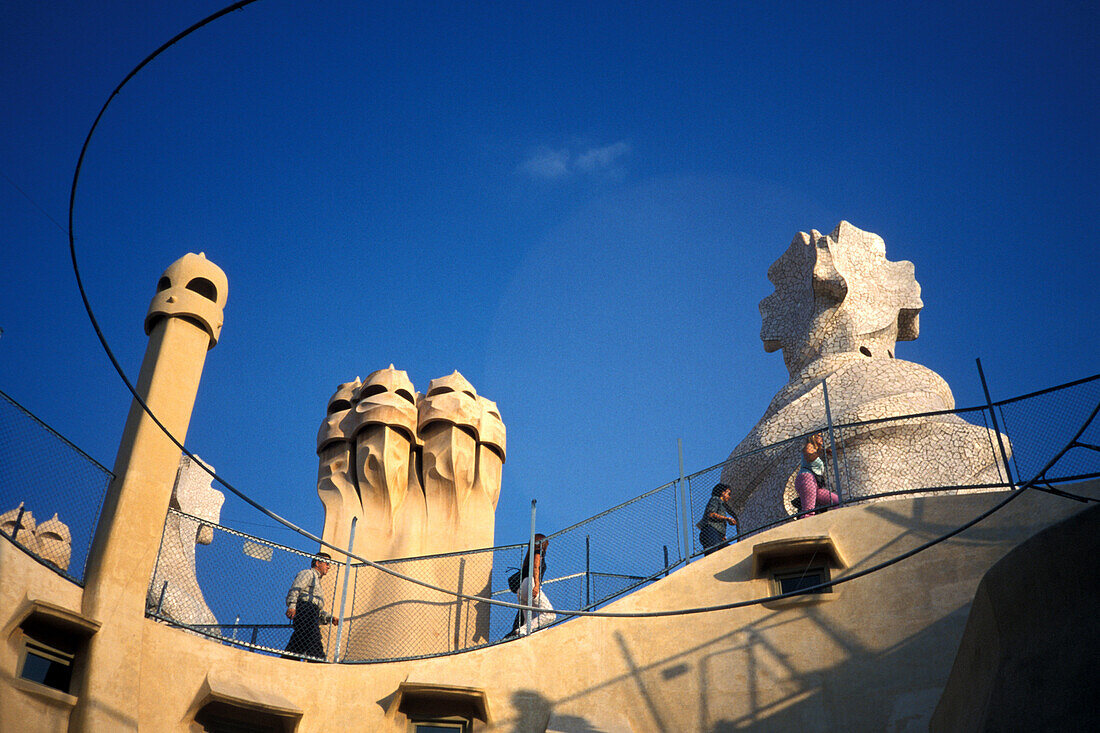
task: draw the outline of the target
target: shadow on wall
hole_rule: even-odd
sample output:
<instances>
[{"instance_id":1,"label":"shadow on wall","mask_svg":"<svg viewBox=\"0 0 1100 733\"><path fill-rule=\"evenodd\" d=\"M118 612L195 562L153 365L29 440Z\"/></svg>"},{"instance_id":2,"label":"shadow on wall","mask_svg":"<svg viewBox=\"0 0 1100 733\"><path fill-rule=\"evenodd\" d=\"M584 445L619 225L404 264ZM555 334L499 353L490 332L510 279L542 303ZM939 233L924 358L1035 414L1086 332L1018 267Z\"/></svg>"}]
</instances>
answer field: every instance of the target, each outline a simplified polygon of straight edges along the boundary
<instances>
[{"instance_id":1,"label":"shadow on wall","mask_svg":"<svg viewBox=\"0 0 1100 733\"><path fill-rule=\"evenodd\" d=\"M533 690L519 690L512 694L511 699L514 707L522 711L521 717L511 722L510 730L514 733L528 733L532 731L546 731L546 733L617 733L618 729L612 730L594 725L584 716L554 713L551 702L541 694Z\"/></svg>"},{"instance_id":2,"label":"shadow on wall","mask_svg":"<svg viewBox=\"0 0 1100 733\"><path fill-rule=\"evenodd\" d=\"M629 729L625 718L608 720L623 713L606 710L606 697L592 707L604 713L593 719L553 711L565 705L572 709L587 697L620 685L630 686L644 701L630 718L644 729L672 733L687 723L685 691L684 674L697 674L698 710L688 728L701 731L766 730L865 730L869 721L888 720L887 731L925 730L943 683L890 696L885 700L866 700L866 708L881 707L874 714L852 703L870 679L896 679L910 686L914 681L913 661L943 656L943 636L957 636L967 613L963 608L889 648L878 651L866 648L845 631L816 614L797 615L779 610L756 622L650 664L636 665L628 640L618 633L615 640L631 672L608 679L556 702L530 689L513 693L512 702L520 717L503 723L502 728L516 733L545 730L560 733L610 733ZM811 670L797 660L813 661L813 653L791 652L787 643L777 643L773 637L793 623L810 624L833 641L846 649L847 658L830 668ZM926 665L944 677L948 659ZM741 701L732 705L716 696L740 696ZM740 715L729 715L731 707L745 710Z\"/></svg>"},{"instance_id":3,"label":"shadow on wall","mask_svg":"<svg viewBox=\"0 0 1100 733\"><path fill-rule=\"evenodd\" d=\"M1095 580L1095 559L1100 553L1100 507L1094 506L1042 532L1018 546L988 571L978 587L961 644L941 699L929 727L935 731L972 730L1088 730L1100 716L1100 702L1096 694L1096 662L1100 657L1100 626L1095 615L1100 607L1100 587Z\"/></svg>"},{"instance_id":4,"label":"shadow on wall","mask_svg":"<svg viewBox=\"0 0 1100 733\"><path fill-rule=\"evenodd\" d=\"M700 667L700 729L709 731L758 730L862 730L870 728L892 731L925 731L942 686L913 668L925 665L931 674L944 669L942 641L945 636L956 636L965 616L964 607L889 648L874 652L852 641L846 631L810 616L816 626L849 650L849 657L829 668L809 672L794 662L799 658L812 659L812 655L785 654L768 638L773 630L785 622L778 613L745 630L746 642L708 653ZM708 713L707 679L734 671L722 659L738 652L746 659L741 675L746 679L746 711L740 715L712 719ZM882 680L898 680L897 693L860 701L860 691L873 679L878 692L882 692Z\"/></svg>"},{"instance_id":5,"label":"shadow on wall","mask_svg":"<svg viewBox=\"0 0 1100 733\"><path fill-rule=\"evenodd\" d=\"M968 549L1008 540L1027 529L1026 508L1017 506L1003 512L976 533L969 531L958 538L952 553L937 556L917 566L888 567L875 585L857 582L837 588L844 601L836 605L828 601L773 610L744 623L744 612L726 612L735 628L655 661L639 663L654 632L655 625L645 622L616 631L610 650L616 650L625 672L601 680L572 695L554 701L528 689L512 696L519 719L501 722L507 730L616 731L630 724L640 729L660 731L692 730L725 731L748 728L767 730L926 730L941 695L968 616L975 585ZM879 506L872 509L905 531L868 552L859 564L865 567L889 558L951 527L941 526L944 514L903 516ZM931 610L934 619L908 635L902 629L913 628L920 605ZM716 573L716 580L735 581L730 568ZM688 618L684 628L688 639L694 626ZM576 711L595 711L584 717L568 715Z\"/></svg>"},{"instance_id":6,"label":"shadow on wall","mask_svg":"<svg viewBox=\"0 0 1100 733\"><path fill-rule=\"evenodd\" d=\"M520 711L520 717L510 722L513 733L524 733L528 731L538 731L545 730L549 720L552 702L534 690L525 690L521 689L510 695L513 708Z\"/></svg>"}]
</instances>

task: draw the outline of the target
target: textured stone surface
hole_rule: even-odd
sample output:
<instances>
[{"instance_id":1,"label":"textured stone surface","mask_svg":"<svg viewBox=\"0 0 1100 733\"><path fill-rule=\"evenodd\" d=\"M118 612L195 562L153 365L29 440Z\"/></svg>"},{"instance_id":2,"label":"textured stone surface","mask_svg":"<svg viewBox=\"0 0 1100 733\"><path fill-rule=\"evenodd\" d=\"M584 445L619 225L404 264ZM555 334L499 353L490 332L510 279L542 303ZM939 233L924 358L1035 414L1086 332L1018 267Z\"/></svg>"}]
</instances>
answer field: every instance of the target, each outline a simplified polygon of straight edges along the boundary
<instances>
[{"instance_id":1,"label":"textured stone surface","mask_svg":"<svg viewBox=\"0 0 1100 733\"><path fill-rule=\"evenodd\" d=\"M51 518L39 524L35 532L39 548L39 554L42 558L63 570L68 570L70 564L72 549L72 536L68 525L59 520L59 516L56 512Z\"/></svg>"},{"instance_id":2,"label":"textured stone surface","mask_svg":"<svg viewBox=\"0 0 1100 733\"><path fill-rule=\"evenodd\" d=\"M72 538L70 529L65 523L61 522L56 512L49 520L37 524L31 511L25 509L23 501L16 508L0 515L0 530L7 536L12 538L33 554L52 564L61 570L67 571L70 564L72 548Z\"/></svg>"},{"instance_id":3,"label":"textured stone surface","mask_svg":"<svg viewBox=\"0 0 1100 733\"><path fill-rule=\"evenodd\" d=\"M833 424L842 424L955 408L952 392L944 380L928 368L894 358L895 341L915 339L919 334L920 290L910 261L887 261L883 239L842 221L830 235L799 233L767 273L776 290L761 302L762 338L766 351L782 350L791 381L774 396L763 417L732 453L721 479L733 488L732 502L745 527L756 527L795 512L790 501L796 494L793 484L805 438L792 439L827 428L823 382L827 384ZM826 459L829 488L839 493L842 500L890 491L1002 482L1005 475L993 432L954 415L939 415L873 424L834 431L837 465Z\"/></svg>"},{"instance_id":4,"label":"textured stone surface","mask_svg":"<svg viewBox=\"0 0 1100 733\"><path fill-rule=\"evenodd\" d=\"M358 521L352 553L374 561L491 547L506 446L506 431L495 403L481 396L459 372L431 381L425 394L417 393L406 372L390 367L340 385L332 397L318 435L318 493L325 508L324 541L346 548L353 518ZM470 604L376 572L359 574L368 581L358 583L349 625L348 646L366 658L438 651L473 644L487 636L487 614ZM401 564L400 571L437 585L476 595L490 591L491 554L484 563L453 557ZM337 573L323 579L326 586L335 588Z\"/></svg>"},{"instance_id":5,"label":"textured stone surface","mask_svg":"<svg viewBox=\"0 0 1100 733\"><path fill-rule=\"evenodd\" d=\"M171 499L171 507L199 519L169 513L166 520L164 537L161 545L158 562L148 590L147 606L154 610L160 603L160 614L184 624L217 624L217 620L205 601L196 573L196 544L210 545L213 539L213 528L198 520L218 523L225 494L213 488L211 475L187 456L182 455ZM163 602L159 599L163 588L164 592Z\"/></svg>"},{"instance_id":6,"label":"textured stone surface","mask_svg":"<svg viewBox=\"0 0 1100 733\"><path fill-rule=\"evenodd\" d=\"M34 555L38 553L38 545L35 531L37 527L32 512L25 509L24 503L20 502L19 506L0 515L0 528L6 536L11 537ZM19 515L22 509L22 516Z\"/></svg>"}]
</instances>

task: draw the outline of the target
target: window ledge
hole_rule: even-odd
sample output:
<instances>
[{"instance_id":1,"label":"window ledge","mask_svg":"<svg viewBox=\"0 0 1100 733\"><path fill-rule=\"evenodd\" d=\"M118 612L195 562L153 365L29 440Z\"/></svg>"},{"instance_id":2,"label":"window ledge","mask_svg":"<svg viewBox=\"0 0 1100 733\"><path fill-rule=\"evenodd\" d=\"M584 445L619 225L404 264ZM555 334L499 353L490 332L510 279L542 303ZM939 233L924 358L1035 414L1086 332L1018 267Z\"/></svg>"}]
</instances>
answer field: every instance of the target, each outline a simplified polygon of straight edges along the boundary
<instances>
[{"instance_id":1,"label":"window ledge","mask_svg":"<svg viewBox=\"0 0 1100 733\"><path fill-rule=\"evenodd\" d=\"M101 625L98 621L50 602L34 599L27 597L23 603L20 612L16 614L6 630L5 636L9 636L17 628L21 627L30 619L34 623L44 625L70 633L81 639L88 639L98 631Z\"/></svg>"},{"instance_id":2,"label":"window ledge","mask_svg":"<svg viewBox=\"0 0 1100 733\"><path fill-rule=\"evenodd\" d=\"M392 717L398 712L406 715L415 714L417 708L426 705L441 705L447 708L457 708L460 713L468 712L488 725L492 724L487 695L483 689L465 686L418 681L406 679L399 685L387 712L387 717Z\"/></svg>"},{"instance_id":3,"label":"window ledge","mask_svg":"<svg viewBox=\"0 0 1100 733\"><path fill-rule=\"evenodd\" d=\"M279 694L250 687L239 679L211 672L207 675L199 697L199 708L211 702L218 702L235 707L260 711L292 722L296 725L303 715L303 711L294 704Z\"/></svg>"},{"instance_id":4,"label":"window ledge","mask_svg":"<svg viewBox=\"0 0 1100 733\"><path fill-rule=\"evenodd\" d=\"M831 537L827 536L796 537L760 543L753 546L753 577L767 582L771 593L778 593L779 583L776 577L781 573L816 567L820 569L826 579L832 580L830 570L839 570L848 566ZM838 599L839 594L833 586L826 592L814 592L790 596L762 603L765 608L776 610L807 607Z\"/></svg>"},{"instance_id":5,"label":"window ledge","mask_svg":"<svg viewBox=\"0 0 1100 733\"><path fill-rule=\"evenodd\" d=\"M827 602L837 600L840 595L835 589L827 593L813 593L802 595L798 595L761 603L762 606L771 610L781 610L799 607L803 607L816 605Z\"/></svg>"},{"instance_id":6,"label":"window ledge","mask_svg":"<svg viewBox=\"0 0 1100 733\"><path fill-rule=\"evenodd\" d=\"M10 680L13 687L38 698L50 704L60 708L73 708L78 701L77 697L45 685L19 677L15 677Z\"/></svg>"},{"instance_id":7,"label":"window ledge","mask_svg":"<svg viewBox=\"0 0 1100 733\"><path fill-rule=\"evenodd\" d=\"M768 570L775 567L806 562L812 557L821 559L834 569L844 569L847 565L830 536L826 536L790 538L760 543L753 546L753 578L763 578Z\"/></svg>"}]
</instances>

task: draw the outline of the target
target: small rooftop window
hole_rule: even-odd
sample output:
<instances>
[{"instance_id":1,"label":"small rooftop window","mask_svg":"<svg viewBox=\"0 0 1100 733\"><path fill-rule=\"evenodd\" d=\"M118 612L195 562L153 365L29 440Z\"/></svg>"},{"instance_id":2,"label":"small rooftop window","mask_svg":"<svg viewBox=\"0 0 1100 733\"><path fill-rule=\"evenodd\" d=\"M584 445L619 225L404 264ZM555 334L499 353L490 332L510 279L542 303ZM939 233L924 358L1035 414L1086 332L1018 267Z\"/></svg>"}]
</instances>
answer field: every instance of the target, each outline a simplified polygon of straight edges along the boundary
<instances>
[{"instance_id":1,"label":"small rooftop window","mask_svg":"<svg viewBox=\"0 0 1100 733\"><path fill-rule=\"evenodd\" d=\"M771 592L776 595L799 592L830 581L832 569L840 569L847 567L831 538L827 536L791 538L757 544L753 548L753 575L757 578L769 580L772 586ZM829 600L834 592L831 586L822 588L791 597L765 603L765 607L784 607Z\"/></svg>"},{"instance_id":2,"label":"small rooftop window","mask_svg":"<svg viewBox=\"0 0 1100 733\"><path fill-rule=\"evenodd\" d=\"M20 672L20 677L67 693L70 687L75 650L51 646L26 635L24 639L24 650Z\"/></svg>"}]
</instances>

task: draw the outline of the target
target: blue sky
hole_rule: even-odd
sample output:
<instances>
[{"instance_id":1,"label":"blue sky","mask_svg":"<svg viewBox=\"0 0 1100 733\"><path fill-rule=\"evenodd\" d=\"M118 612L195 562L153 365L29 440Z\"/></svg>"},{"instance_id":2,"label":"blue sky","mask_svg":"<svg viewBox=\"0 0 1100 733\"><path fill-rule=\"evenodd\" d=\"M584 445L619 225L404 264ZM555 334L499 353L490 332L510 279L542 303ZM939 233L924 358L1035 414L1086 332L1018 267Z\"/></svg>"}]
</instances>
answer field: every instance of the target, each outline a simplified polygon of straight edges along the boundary
<instances>
[{"instance_id":1,"label":"blue sky","mask_svg":"<svg viewBox=\"0 0 1100 733\"><path fill-rule=\"evenodd\" d=\"M86 158L74 213L78 252L91 302L120 361L135 379L145 345L141 322L161 271L184 252L202 250L227 272L231 288L221 344L210 353L187 443L238 487L314 532L322 527L313 441L334 386L394 362L419 388L456 368L502 409L510 449L497 521L498 543L525 537L530 499L538 498L541 528L555 530L676 477L678 437L690 472L721 461L753 425L787 377L780 355L763 353L757 303L771 291L765 271L800 229L830 231L842 218L885 238L889 259L914 261L924 303L920 338L896 351L943 374L963 407L982 401L974 359L980 356L997 399L1096 373L1100 346L1094 288L1100 269L1095 238L1100 11L1094 3L999 4L767 3L362 3L262 0L193 34L141 71L109 108ZM172 35L221 7L217 2L65 4L11 0L0 13L0 219L3 223L0 299L0 387L110 468L130 399L99 347L80 303L63 230L73 169L85 135L105 97L135 64ZM222 519L265 535L270 522L230 501Z\"/></svg>"}]
</instances>

